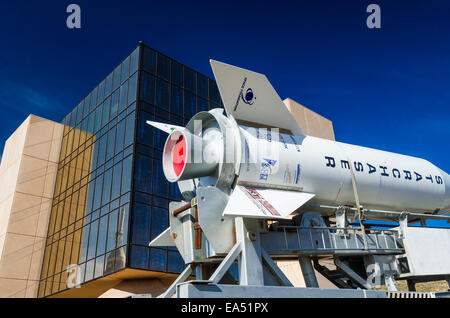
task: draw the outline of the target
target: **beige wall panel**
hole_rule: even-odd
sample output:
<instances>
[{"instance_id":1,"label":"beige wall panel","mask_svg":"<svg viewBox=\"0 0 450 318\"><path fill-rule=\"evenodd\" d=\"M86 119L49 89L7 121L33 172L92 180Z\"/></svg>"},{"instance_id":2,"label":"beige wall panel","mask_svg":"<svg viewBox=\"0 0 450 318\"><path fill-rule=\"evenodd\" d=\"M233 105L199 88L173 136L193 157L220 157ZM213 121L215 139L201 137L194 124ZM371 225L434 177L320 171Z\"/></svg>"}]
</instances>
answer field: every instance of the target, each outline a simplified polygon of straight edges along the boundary
<instances>
[{"instance_id":1,"label":"beige wall panel","mask_svg":"<svg viewBox=\"0 0 450 318\"><path fill-rule=\"evenodd\" d=\"M0 170L0 279L4 284L0 283L0 297L36 297L44 250L44 244L47 233L52 199L55 183L57 166L63 129L63 125L36 116L30 115L6 142Z\"/></svg>"},{"instance_id":2,"label":"beige wall panel","mask_svg":"<svg viewBox=\"0 0 450 318\"><path fill-rule=\"evenodd\" d=\"M28 277L31 261L34 243L34 236L21 235L12 233L7 233L6 235L3 254L0 260L0 278L21 279L26 280Z\"/></svg>"},{"instance_id":3,"label":"beige wall panel","mask_svg":"<svg viewBox=\"0 0 450 318\"><path fill-rule=\"evenodd\" d=\"M324 117L314 112L300 104L289 98L288 98L283 101L288 109L301 127L306 135L309 135L322 138L333 140L335 139L334 132L332 122Z\"/></svg>"},{"instance_id":4,"label":"beige wall panel","mask_svg":"<svg viewBox=\"0 0 450 318\"><path fill-rule=\"evenodd\" d=\"M8 232L12 233L21 234L32 236L35 235L39 217L41 205L41 197L23 193L16 192L11 209L11 213L8 228Z\"/></svg>"},{"instance_id":5,"label":"beige wall panel","mask_svg":"<svg viewBox=\"0 0 450 318\"><path fill-rule=\"evenodd\" d=\"M29 156L47 161L48 160L53 138L54 123L45 119L36 116L32 116L29 125L23 153Z\"/></svg>"},{"instance_id":6,"label":"beige wall panel","mask_svg":"<svg viewBox=\"0 0 450 318\"><path fill-rule=\"evenodd\" d=\"M27 281L25 280L9 279L0 277L0 298L21 297L25 297L25 294L27 285Z\"/></svg>"}]
</instances>

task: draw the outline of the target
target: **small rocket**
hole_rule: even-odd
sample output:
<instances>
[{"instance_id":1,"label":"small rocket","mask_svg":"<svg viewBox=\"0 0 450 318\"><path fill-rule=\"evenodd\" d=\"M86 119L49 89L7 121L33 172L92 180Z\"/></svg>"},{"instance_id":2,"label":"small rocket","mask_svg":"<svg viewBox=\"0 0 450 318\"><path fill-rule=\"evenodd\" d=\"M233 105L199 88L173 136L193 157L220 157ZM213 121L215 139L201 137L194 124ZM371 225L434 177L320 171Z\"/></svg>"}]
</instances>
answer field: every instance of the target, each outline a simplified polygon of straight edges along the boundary
<instances>
[{"instance_id":1,"label":"small rocket","mask_svg":"<svg viewBox=\"0 0 450 318\"><path fill-rule=\"evenodd\" d=\"M215 188L225 194L222 215L229 217L237 216L265 219L281 219L296 211L315 205L348 206L387 210L440 214L448 213L450 206L450 178L448 174L424 159L307 136L282 101L268 80L264 75L212 60L211 64L225 109L214 109L208 112L197 113L185 127L181 127L153 122L148 123L169 133L163 152L163 170L168 181L177 182L186 201L198 197L199 189Z\"/></svg>"}]
</instances>

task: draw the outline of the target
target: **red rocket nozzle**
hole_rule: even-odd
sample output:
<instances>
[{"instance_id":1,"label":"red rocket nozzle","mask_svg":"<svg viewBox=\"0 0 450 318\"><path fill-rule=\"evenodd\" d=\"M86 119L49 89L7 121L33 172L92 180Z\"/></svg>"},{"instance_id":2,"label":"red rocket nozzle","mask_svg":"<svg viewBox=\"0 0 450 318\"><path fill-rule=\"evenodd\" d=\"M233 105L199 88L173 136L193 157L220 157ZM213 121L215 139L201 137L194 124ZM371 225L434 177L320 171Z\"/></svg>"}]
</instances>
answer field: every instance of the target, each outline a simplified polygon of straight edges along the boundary
<instances>
[{"instance_id":1,"label":"red rocket nozzle","mask_svg":"<svg viewBox=\"0 0 450 318\"><path fill-rule=\"evenodd\" d=\"M181 134L180 138L176 142L172 156L172 162L174 171L176 175L177 176L181 176L180 175L183 170L186 160L186 142L183 136Z\"/></svg>"}]
</instances>

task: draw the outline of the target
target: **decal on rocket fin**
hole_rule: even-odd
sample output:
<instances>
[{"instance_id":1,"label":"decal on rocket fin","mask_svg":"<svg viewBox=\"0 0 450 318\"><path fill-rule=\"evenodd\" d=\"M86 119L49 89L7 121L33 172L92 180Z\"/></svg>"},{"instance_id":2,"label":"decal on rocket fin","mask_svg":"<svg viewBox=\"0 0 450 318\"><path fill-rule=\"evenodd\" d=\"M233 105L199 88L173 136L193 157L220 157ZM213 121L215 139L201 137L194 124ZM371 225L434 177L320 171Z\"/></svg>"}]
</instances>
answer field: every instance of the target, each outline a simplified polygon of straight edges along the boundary
<instances>
[{"instance_id":1,"label":"decal on rocket fin","mask_svg":"<svg viewBox=\"0 0 450 318\"><path fill-rule=\"evenodd\" d=\"M149 246L152 247L161 247L172 246L176 246L170 234L170 228L168 228L164 231L149 243Z\"/></svg>"},{"instance_id":2,"label":"decal on rocket fin","mask_svg":"<svg viewBox=\"0 0 450 318\"><path fill-rule=\"evenodd\" d=\"M272 219L284 219L315 196L315 194L307 193L303 192L250 187L238 185L234 190L223 213L224 216L240 216L249 218Z\"/></svg>"},{"instance_id":3,"label":"decal on rocket fin","mask_svg":"<svg viewBox=\"0 0 450 318\"><path fill-rule=\"evenodd\" d=\"M265 75L213 60L210 60L212 68L227 114L233 116L237 120L255 123L269 127L275 127L289 130L295 135L304 135L302 129L287 108Z\"/></svg>"},{"instance_id":4,"label":"decal on rocket fin","mask_svg":"<svg viewBox=\"0 0 450 318\"><path fill-rule=\"evenodd\" d=\"M163 123L152 121L148 120L146 123L169 134L173 131L176 130L180 130L184 129L184 127Z\"/></svg>"}]
</instances>

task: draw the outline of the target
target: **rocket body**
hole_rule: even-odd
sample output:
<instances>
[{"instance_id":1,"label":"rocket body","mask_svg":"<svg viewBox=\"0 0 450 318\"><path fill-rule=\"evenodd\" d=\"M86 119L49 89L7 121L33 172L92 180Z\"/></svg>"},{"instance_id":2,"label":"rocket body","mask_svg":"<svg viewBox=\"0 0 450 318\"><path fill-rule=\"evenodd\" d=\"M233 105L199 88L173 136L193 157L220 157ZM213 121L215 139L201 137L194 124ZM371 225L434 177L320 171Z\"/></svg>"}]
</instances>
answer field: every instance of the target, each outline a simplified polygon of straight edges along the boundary
<instances>
[{"instance_id":1,"label":"rocket body","mask_svg":"<svg viewBox=\"0 0 450 318\"><path fill-rule=\"evenodd\" d=\"M239 182L267 187L286 187L291 189L316 194L310 203L329 205L355 205L355 194L352 184L352 172L356 183L356 191L360 202L365 208L398 211L414 211L427 213L444 212L450 208L450 180L448 175L431 163L423 159L374 149L347 144L310 136L296 136L240 126L243 143L243 160L238 178Z\"/></svg>"},{"instance_id":2,"label":"rocket body","mask_svg":"<svg viewBox=\"0 0 450 318\"><path fill-rule=\"evenodd\" d=\"M424 159L342 143L306 135L264 75L216 61L211 62L226 114L220 109L197 113L185 127L169 127L165 124L148 122L156 127L170 133L163 152L163 165L166 178L171 182L179 182L181 192L190 195L184 199L190 200L199 188L216 187L229 196L223 215L254 217L285 217L307 203L334 206L356 206L357 202L367 209L445 214L450 211L450 178L448 174ZM255 127L274 127L268 129Z\"/></svg>"}]
</instances>

